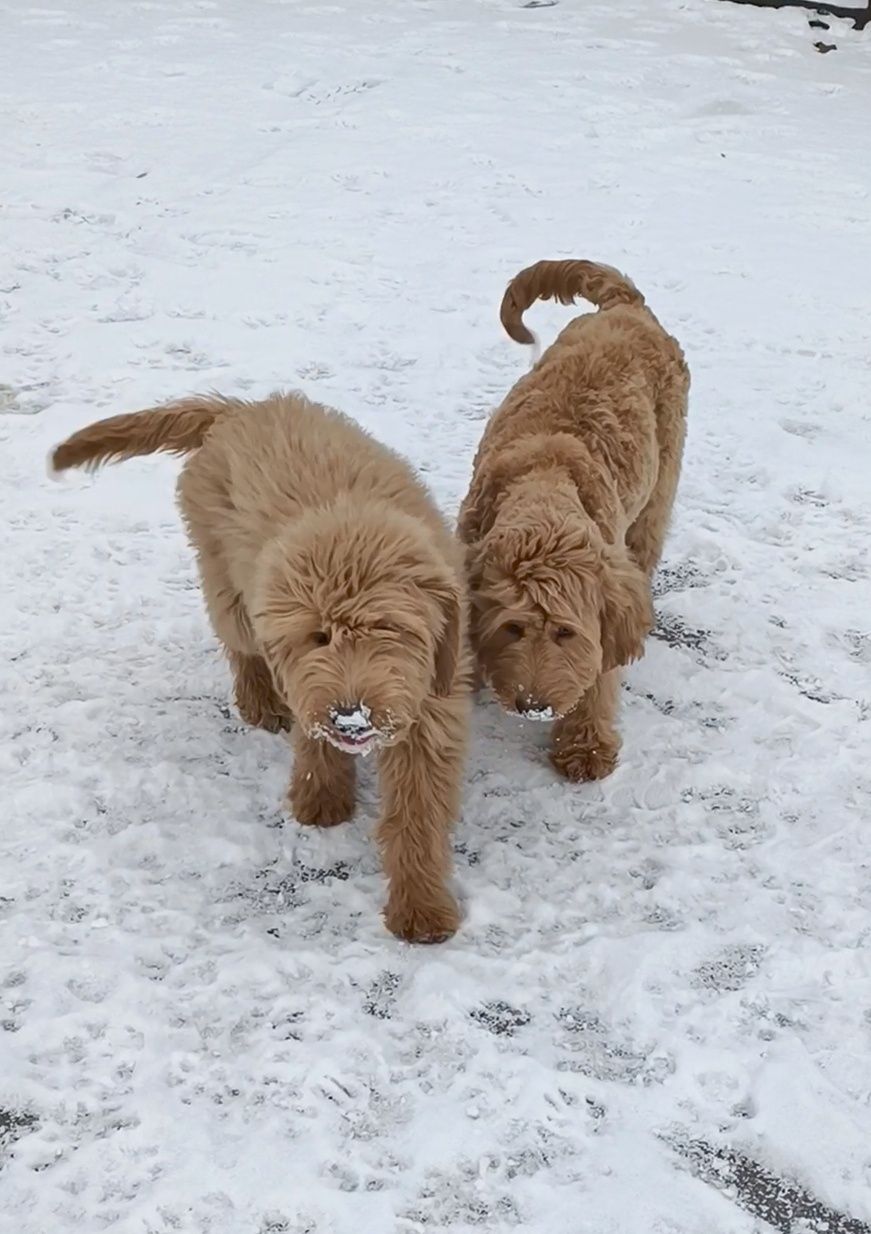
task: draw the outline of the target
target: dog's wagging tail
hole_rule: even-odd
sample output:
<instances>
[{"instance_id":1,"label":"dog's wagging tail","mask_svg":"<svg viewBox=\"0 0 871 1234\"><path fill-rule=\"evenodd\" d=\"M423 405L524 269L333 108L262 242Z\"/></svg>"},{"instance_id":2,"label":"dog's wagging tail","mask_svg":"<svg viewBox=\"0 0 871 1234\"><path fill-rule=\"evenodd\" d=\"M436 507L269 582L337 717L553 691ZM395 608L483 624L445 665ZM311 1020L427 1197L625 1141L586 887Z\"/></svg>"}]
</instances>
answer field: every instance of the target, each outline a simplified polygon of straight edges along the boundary
<instances>
[{"instance_id":1,"label":"dog's wagging tail","mask_svg":"<svg viewBox=\"0 0 871 1234\"><path fill-rule=\"evenodd\" d=\"M536 346L536 337L523 322L523 314L535 301L553 299L567 306L582 297L603 311L619 305L644 305L644 297L628 278L612 267L584 260L542 260L523 270L511 280L504 294L500 311L500 319L505 330L515 342Z\"/></svg>"},{"instance_id":2,"label":"dog's wagging tail","mask_svg":"<svg viewBox=\"0 0 871 1234\"><path fill-rule=\"evenodd\" d=\"M164 406L133 413L117 415L92 424L74 433L52 451L49 459L52 472L61 473L72 468L83 468L91 472L105 464L160 452L178 455L185 455L200 447L213 424L226 409L226 403L219 396L182 399Z\"/></svg>"}]
</instances>

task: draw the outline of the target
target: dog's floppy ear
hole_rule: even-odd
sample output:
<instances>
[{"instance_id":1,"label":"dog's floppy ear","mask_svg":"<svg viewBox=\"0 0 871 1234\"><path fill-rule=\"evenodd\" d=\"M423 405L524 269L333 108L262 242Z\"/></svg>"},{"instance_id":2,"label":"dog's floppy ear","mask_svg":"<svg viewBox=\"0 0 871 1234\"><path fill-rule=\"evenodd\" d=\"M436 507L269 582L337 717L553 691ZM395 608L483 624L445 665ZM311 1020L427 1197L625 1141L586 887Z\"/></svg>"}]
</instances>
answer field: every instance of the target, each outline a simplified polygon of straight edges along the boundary
<instances>
[{"instance_id":1,"label":"dog's floppy ear","mask_svg":"<svg viewBox=\"0 0 871 1234\"><path fill-rule=\"evenodd\" d=\"M604 550L601 571L601 638L604 672L630 663L643 655L645 638L652 628L654 619L651 593L647 576L631 559L623 546L608 547Z\"/></svg>"},{"instance_id":2,"label":"dog's floppy ear","mask_svg":"<svg viewBox=\"0 0 871 1234\"><path fill-rule=\"evenodd\" d=\"M439 604L443 618L443 624L436 644L434 674L434 691L437 696L444 697L451 693L461 649L462 606L463 600L460 589L455 582L445 580L432 587L431 592Z\"/></svg>"}]
</instances>

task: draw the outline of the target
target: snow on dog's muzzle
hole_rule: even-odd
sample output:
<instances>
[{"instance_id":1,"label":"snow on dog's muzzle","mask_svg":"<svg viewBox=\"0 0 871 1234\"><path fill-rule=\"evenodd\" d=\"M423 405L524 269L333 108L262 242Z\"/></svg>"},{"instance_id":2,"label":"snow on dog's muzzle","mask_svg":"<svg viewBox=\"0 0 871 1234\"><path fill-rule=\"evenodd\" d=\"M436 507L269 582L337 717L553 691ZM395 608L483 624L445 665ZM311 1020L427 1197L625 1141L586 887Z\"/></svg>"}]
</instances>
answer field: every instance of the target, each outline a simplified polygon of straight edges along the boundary
<instances>
[{"instance_id":1,"label":"snow on dog's muzzle","mask_svg":"<svg viewBox=\"0 0 871 1234\"><path fill-rule=\"evenodd\" d=\"M363 702L350 705L334 706L328 711L329 725L322 734L337 748L346 753L364 755L368 754L384 740L384 735L372 723L371 709Z\"/></svg>"}]
</instances>

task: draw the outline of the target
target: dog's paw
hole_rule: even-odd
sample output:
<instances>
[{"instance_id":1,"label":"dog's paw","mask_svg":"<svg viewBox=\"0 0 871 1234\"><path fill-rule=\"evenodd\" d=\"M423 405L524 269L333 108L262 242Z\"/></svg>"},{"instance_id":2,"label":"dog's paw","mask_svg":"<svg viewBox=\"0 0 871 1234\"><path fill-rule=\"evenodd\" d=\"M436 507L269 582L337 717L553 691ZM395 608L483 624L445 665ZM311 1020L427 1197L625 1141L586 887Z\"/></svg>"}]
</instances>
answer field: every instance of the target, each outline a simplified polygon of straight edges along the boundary
<instances>
[{"instance_id":1,"label":"dog's paw","mask_svg":"<svg viewBox=\"0 0 871 1234\"><path fill-rule=\"evenodd\" d=\"M613 772L617 764L619 755L619 745L603 742L594 747L569 747L562 749L555 749L551 754L551 762L558 773L571 782L578 783L604 779Z\"/></svg>"},{"instance_id":2,"label":"dog's paw","mask_svg":"<svg viewBox=\"0 0 871 1234\"><path fill-rule=\"evenodd\" d=\"M424 944L436 944L444 942L455 934L460 924L460 914L458 906L449 892L445 891L436 898L424 903L416 902L407 898L391 897L385 909L384 915L387 928L398 938L411 943Z\"/></svg>"},{"instance_id":3,"label":"dog's paw","mask_svg":"<svg viewBox=\"0 0 871 1234\"><path fill-rule=\"evenodd\" d=\"M294 777L289 794L289 804L294 816L299 823L307 826L330 827L349 821L353 816L355 808L355 797L353 792L343 792L320 785L316 785L309 772L302 771Z\"/></svg>"}]
</instances>

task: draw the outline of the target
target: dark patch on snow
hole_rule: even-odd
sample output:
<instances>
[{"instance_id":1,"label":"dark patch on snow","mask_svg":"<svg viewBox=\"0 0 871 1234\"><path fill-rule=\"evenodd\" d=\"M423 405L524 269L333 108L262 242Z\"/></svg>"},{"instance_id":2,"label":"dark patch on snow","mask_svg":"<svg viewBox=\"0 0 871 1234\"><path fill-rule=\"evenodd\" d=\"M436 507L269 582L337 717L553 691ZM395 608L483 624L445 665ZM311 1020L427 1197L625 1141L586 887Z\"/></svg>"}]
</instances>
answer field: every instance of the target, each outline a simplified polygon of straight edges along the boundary
<instances>
[{"instance_id":1,"label":"dark patch on snow","mask_svg":"<svg viewBox=\"0 0 871 1234\"><path fill-rule=\"evenodd\" d=\"M280 912L297 907L307 902L306 888L313 884L325 885L334 880L342 882L349 880L351 869L344 861L338 861L328 867L310 867L302 864L283 876L277 875L274 866L262 868L254 875L260 884L253 889L235 884L232 890L232 896L251 901L261 912ZM273 928L270 932L279 937Z\"/></svg>"},{"instance_id":2,"label":"dark patch on snow","mask_svg":"<svg viewBox=\"0 0 871 1234\"><path fill-rule=\"evenodd\" d=\"M866 558L858 554L850 556L845 556L830 566L821 565L819 569L820 574L838 582L855 582L860 581L868 577L868 570Z\"/></svg>"},{"instance_id":3,"label":"dark patch on snow","mask_svg":"<svg viewBox=\"0 0 871 1234\"><path fill-rule=\"evenodd\" d=\"M501 1000L496 1000L484 1004L480 1007L470 1012L471 1018L495 1035L509 1037L513 1036L519 1028L524 1027L530 1023L531 1017L530 1013L523 1009L516 1008Z\"/></svg>"},{"instance_id":4,"label":"dark patch on snow","mask_svg":"<svg viewBox=\"0 0 871 1234\"><path fill-rule=\"evenodd\" d=\"M668 593L682 591L707 586L709 581L692 561L687 561L660 565L653 577L651 586L654 597L659 597Z\"/></svg>"},{"instance_id":5,"label":"dark patch on snow","mask_svg":"<svg viewBox=\"0 0 871 1234\"><path fill-rule=\"evenodd\" d=\"M299 881L303 883L309 882L324 883L332 879L340 881L347 881L350 876L350 869L343 861L337 861L334 865L324 868L316 868L304 866L300 866L298 872Z\"/></svg>"},{"instance_id":6,"label":"dark patch on snow","mask_svg":"<svg viewBox=\"0 0 871 1234\"><path fill-rule=\"evenodd\" d=\"M709 655L717 659L724 659L724 654L713 649L709 630L688 626L676 615L659 613L657 618L655 627L651 633L652 637L664 642L670 646L701 653L702 659Z\"/></svg>"},{"instance_id":7,"label":"dark patch on snow","mask_svg":"<svg viewBox=\"0 0 871 1234\"><path fill-rule=\"evenodd\" d=\"M559 1064L561 1070L576 1072L600 1080L613 1082L650 1084L661 1083L674 1069L673 1061L664 1055L651 1060L645 1048L618 1039L616 1034L594 1013L582 1008L564 1007L556 1015L560 1032L559 1044L572 1056Z\"/></svg>"},{"instance_id":8,"label":"dark patch on snow","mask_svg":"<svg viewBox=\"0 0 871 1234\"><path fill-rule=\"evenodd\" d=\"M812 490L799 487L791 490L787 494L790 499L797 504L809 505L819 508L824 508L828 505L828 501L821 493Z\"/></svg>"},{"instance_id":9,"label":"dark patch on snow","mask_svg":"<svg viewBox=\"0 0 871 1234\"><path fill-rule=\"evenodd\" d=\"M675 706L672 700L660 700L653 694L649 692L645 692L641 696L651 703L661 714L668 716L672 715L675 710Z\"/></svg>"},{"instance_id":10,"label":"dark patch on snow","mask_svg":"<svg viewBox=\"0 0 871 1234\"><path fill-rule=\"evenodd\" d=\"M13 1144L38 1126L38 1118L32 1113L22 1110L16 1110L0 1107L0 1156Z\"/></svg>"},{"instance_id":11,"label":"dark patch on snow","mask_svg":"<svg viewBox=\"0 0 871 1234\"><path fill-rule=\"evenodd\" d=\"M826 705L841 699L841 697L827 690L819 679L808 675L801 675L788 671L780 671L781 678L796 688L801 695L811 701Z\"/></svg>"},{"instance_id":12,"label":"dark patch on snow","mask_svg":"<svg viewBox=\"0 0 871 1234\"><path fill-rule=\"evenodd\" d=\"M871 663L871 635L855 630L844 630L843 639L847 648L847 652L850 658L865 664Z\"/></svg>"},{"instance_id":13,"label":"dark patch on snow","mask_svg":"<svg viewBox=\"0 0 871 1234\"><path fill-rule=\"evenodd\" d=\"M454 847L455 854L464 857L467 865L472 866L477 865L480 860L480 850L470 849L465 842L457 842Z\"/></svg>"},{"instance_id":14,"label":"dark patch on snow","mask_svg":"<svg viewBox=\"0 0 871 1234\"><path fill-rule=\"evenodd\" d=\"M384 971L371 983L366 993L363 1004L363 1009L365 1013L376 1018L385 1020L391 1017L397 994L401 984L399 975L391 971Z\"/></svg>"},{"instance_id":15,"label":"dark patch on snow","mask_svg":"<svg viewBox=\"0 0 871 1234\"><path fill-rule=\"evenodd\" d=\"M303 1011L293 1011L285 1014L272 1022L273 1031L279 1040L290 1040L301 1041L302 1037L300 1030L303 1020Z\"/></svg>"},{"instance_id":16,"label":"dark patch on snow","mask_svg":"<svg viewBox=\"0 0 871 1234\"><path fill-rule=\"evenodd\" d=\"M585 1100L587 1110L594 1124L594 1131L598 1132L606 1116L606 1107L589 1096Z\"/></svg>"},{"instance_id":17,"label":"dark patch on snow","mask_svg":"<svg viewBox=\"0 0 871 1234\"><path fill-rule=\"evenodd\" d=\"M514 1200L505 1193L492 1200L481 1194L479 1164L464 1161L457 1171L430 1170L427 1175L415 1200L398 1214L402 1221L411 1223L415 1230L426 1228L452 1229L467 1226L478 1227L486 1231L520 1224L521 1218Z\"/></svg>"},{"instance_id":18,"label":"dark patch on snow","mask_svg":"<svg viewBox=\"0 0 871 1234\"><path fill-rule=\"evenodd\" d=\"M654 889L661 875L661 866L657 861L651 858L645 858L635 867L629 868L629 873L632 878L639 879L644 890L650 890Z\"/></svg>"},{"instance_id":19,"label":"dark patch on snow","mask_svg":"<svg viewBox=\"0 0 871 1234\"><path fill-rule=\"evenodd\" d=\"M700 801L707 812L713 814L717 833L730 849L743 850L754 846L767 837L770 827L760 813L758 800L739 795L730 786L714 786L703 791L688 789L681 794L682 802Z\"/></svg>"},{"instance_id":20,"label":"dark patch on snow","mask_svg":"<svg viewBox=\"0 0 871 1234\"><path fill-rule=\"evenodd\" d=\"M263 1217L256 1234L317 1234L317 1224L313 1218L302 1215L297 1215L292 1219L277 1210L269 1210Z\"/></svg>"},{"instance_id":21,"label":"dark patch on snow","mask_svg":"<svg viewBox=\"0 0 871 1234\"><path fill-rule=\"evenodd\" d=\"M661 930L671 932L683 928L684 924L683 920L675 914L673 910L666 906L656 905L650 909L644 918L645 922Z\"/></svg>"},{"instance_id":22,"label":"dark patch on snow","mask_svg":"<svg viewBox=\"0 0 871 1234\"><path fill-rule=\"evenodd\" d=\"M629 683L623 682L623 689L633 697L643 699L648 702L661 714L668 717L674 716L679 719L687 719L701 727L721 731L735 718L723 712L715 712L717 705L709 702L704 705L696 700L683 700L679 703L669 698L661 698L650 691L638 691Z\"/></svg>"},{"instance_id":23,"label":"dark patch on snow","mask_svg":"<svg viewBox=\"0 0 871 1234\"><path fill-rule=\"evenodd\" d=\"M726 947L716 956L704 962L695 970L693 983L698 987L723 993L740 991L758 970L764 954L763 948L757 946L737 944Z\"/></svg>"},{"instance_id":24,"label":"dark patch on snow","mask_svg":"<svg viewBox=\"0 0 871 1234\"><path fill-rule=\"evenodd\" d=\"M672 1141L672 1146L691 1166L698 1177L726 1194L738 1205L753 1216L766 1222L782 1234L795 1234L800 1229L809 1234L871 1234L871 1226L857 1219L833 1210L798 1183L780 1177L736 1149L713 1145L702 1139Z\"/></svg>"}]
</instances>

